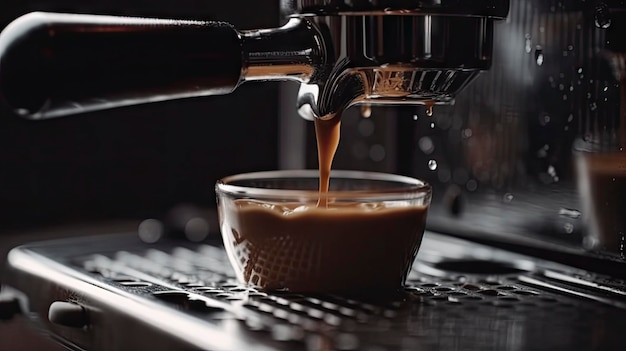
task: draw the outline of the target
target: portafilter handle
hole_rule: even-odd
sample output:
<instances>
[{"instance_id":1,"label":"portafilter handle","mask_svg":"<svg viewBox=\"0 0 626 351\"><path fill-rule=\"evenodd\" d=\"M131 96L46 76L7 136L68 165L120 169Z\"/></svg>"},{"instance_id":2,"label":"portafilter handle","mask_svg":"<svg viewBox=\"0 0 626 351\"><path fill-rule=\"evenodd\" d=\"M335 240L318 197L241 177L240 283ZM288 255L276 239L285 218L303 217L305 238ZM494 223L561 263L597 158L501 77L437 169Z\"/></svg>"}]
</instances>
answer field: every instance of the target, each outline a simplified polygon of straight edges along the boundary
<instances>
[{"instance_id":1,"label":"portafilter handle","mask_svg":"<svg viewBox=\"0 0 626 351\"><path fill-rule=\"evenodd\" d=\"M231 24L209 21L193 21L37 12L25 15L12 22L0 34L0 97L16 114L31 119L43 119L123 106L188 97L228 94L244 81L263 79L286 79L308 81L322 58L320 39L312 25L305 20L291 20L283 27L269 30L237 31Z\"/></svg>"}]
</instances>

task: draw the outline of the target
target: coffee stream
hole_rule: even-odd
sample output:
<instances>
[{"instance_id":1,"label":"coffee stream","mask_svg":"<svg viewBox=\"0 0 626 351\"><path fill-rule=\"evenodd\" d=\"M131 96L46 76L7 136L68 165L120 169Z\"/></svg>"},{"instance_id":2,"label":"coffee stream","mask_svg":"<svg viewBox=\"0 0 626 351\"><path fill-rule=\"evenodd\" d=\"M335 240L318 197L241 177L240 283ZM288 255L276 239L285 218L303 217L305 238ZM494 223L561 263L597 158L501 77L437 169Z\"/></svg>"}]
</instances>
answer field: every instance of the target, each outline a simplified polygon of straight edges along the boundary
<instances>
[{"instance_id":1,"label":"coffee stream","mask_svg":"<svg viewBox=\"0 0 626 351\"><path fill-rule=\"evenodd\" d=\"M330 172L334 155L339 143L341 120L340 113L315 120L319 167L319 193L317 207L302 209L302 202L284 202L270 203L256 200L240 199L234 201L234 206L221 205L224 218L222 225L225 245L231 261L242 281L268 290L287 289L294 292L317 293L339 292L366 293L373 291L396 291L404 282L422 240L428 206L388 206L382 203L372 203L364 208L358 201L346 203L336 203L328 200Z\"/></svg>"},{"instance_id":2,"label":"coffee stream","mask_svg":"<svg viewBox=\"0 0 626 351\"><path fill-rule=\"evenodd\" d=\"M318 153L319 175L319 194L317 207L328 207L328 199L327 195L329 187L331 167L333 159L339 143L340 138L341 114L339 113L333 115L329 115L322 119L318 119L314 120L315 126Z\"/></svg>"},{"instance_id":3,"label":"coffee stream","mask_svg":"<svg viewBox=\"0 0 626 351\"><path fill-rule=\"evenodd\" d=\"M318 118L314 120L318 154L319 176L319 194L317 207L328 207L328 199L327 195L329 187L331 167L340 140L341 112L334 114L330 114L322 118ZM432 117L433 111L434 101L430 100L425 103L427 116ZM366 108L364 115L371 116L371 107L365 104Z\"/></svg>"}]
</instances>

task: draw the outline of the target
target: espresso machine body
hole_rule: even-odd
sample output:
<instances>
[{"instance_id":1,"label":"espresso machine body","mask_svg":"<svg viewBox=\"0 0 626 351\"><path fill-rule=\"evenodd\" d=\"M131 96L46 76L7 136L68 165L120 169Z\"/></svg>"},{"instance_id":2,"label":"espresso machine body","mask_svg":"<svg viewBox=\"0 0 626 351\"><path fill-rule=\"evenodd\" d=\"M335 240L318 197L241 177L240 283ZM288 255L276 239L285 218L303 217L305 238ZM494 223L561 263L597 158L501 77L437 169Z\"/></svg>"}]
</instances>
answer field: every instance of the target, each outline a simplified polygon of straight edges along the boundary
<instances>
[{"instance_id":1,"label":"espresso machine body","mask_svg":"<svg viewBox=\"0 0 626 351\"><path fill-rule=\"evenodd\" d=\"M299 0L282 2L283 15L306 26L284 27L280 32L246 31L249 47L244 80L292 80L280 87L279 166L285 168L317 168L313 124L297 116L320 118L347 107L342 118L342 139L333 167L403 173L430 181L435 194L424 241L405 285L394 297L291 294L287 291L260 291L237 282L216 232L200 243L169 236L150 243L141 234L142 229L162 226L153 218L127 233L28 244L10 251L1 287L15 298L2 305L22 312L69 349L107 349L314 350L463 350L622 349L626 286L619 246L612 246L593 228L585 197L595 182L584 182L590 163L617 157L621 148L620 78L621 2L517 0L505 1L428 0L422 1ZM284 34L295 28L305 29L307 43L320 50L278 50L260 45L273 34ZM471 51L447 57L434 55L454 52L456 44ZM297 69L265 54L282 53ZM458 36L445 34L452 28L468 30ZM619 203L606 199L607 208L619 209ZM621 184L617 175L608 178L610 184ZM69 105L75 113L85 106ZM288 44L302 49L301 41ZM621 195L618 187L608 193ZM278 65L279 72L267 69Z\"/></svg>"},{"instance_id":2,"label":"espresso machine body","mask_svg":"<svg viewBox=\"0 0 626 351\"><path fill-rule=\"evenodd\" d=\"M342 143L335 162L337 168L362 168L402 173L425 179L433 185L435 198L429 220L430 228L442 232L497 242L542 248L561 249L619 261L623 258L624 229L620 212L624 207L623 162L620 154L623 141L624 105L619 63L626 41L623 35L626 4L622 1L553 1L511 0L507 19L493 23L493 53L490 68L483 71L448 104L435 106L431 117L428 108L423 106L373 107L367 105L349 109L343 118ZM602 162L606 180L602 183L588 167ZM315 166L315 150L304 150L309 167ZM308 131L306 145L312 145L313 132ZM602 161L584 161L596 157Z\"/></svg>"}]
</instances>

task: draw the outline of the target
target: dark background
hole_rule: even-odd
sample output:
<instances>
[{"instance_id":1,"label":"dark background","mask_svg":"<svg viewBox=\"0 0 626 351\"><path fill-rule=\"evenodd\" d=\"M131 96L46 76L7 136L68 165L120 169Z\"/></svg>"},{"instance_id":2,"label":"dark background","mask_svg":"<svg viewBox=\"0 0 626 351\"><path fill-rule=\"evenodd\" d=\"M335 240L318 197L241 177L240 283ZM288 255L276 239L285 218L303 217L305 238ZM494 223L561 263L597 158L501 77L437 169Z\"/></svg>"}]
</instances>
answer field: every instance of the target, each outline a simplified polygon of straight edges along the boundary
<instances>
[{"instance_id":1,"label":"dark background","mask_svg":"<svg viewBox=\"0 0 626 351\"><path fill-rule=\"evenodd\" d=\"M213 186L217 179L229 174L278 168L278 86L274 83L246 83L228 96L190 99L111 110L45 121L25 121L14 116L4 107L0 107L0 233L48 225L111 219L158 217L177 204L190 203L205 207L215 206ZM33 11L71 12L173 18L221 20L229 22L241 29L273 27L279 24L278 0L262 1L232 0L227 1L193 0L98 0L51 0L41 1L3 0L0 4L0 29L22 14Z\"/></svg>"}]
</instances>

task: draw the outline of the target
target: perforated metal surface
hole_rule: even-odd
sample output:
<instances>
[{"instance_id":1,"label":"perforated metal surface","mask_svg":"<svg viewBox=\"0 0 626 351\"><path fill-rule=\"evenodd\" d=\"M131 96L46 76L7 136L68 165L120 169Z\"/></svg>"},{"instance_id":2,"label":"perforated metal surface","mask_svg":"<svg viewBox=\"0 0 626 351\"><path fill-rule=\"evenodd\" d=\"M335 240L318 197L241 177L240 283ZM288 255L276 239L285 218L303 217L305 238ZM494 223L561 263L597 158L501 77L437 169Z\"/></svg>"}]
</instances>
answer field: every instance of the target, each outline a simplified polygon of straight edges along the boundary
<instances>
[{"instance_id":1,"label":"perforated metal surface","mask_svg":"<svg viewBox=\"0 0 626 351\"><path fill-rule=\"evenodd\" d=\"M588 282L608 279L578 272L546 274L544 270L529 271L521 264L472 260L437 260L430 256L432 246L450 250L455 244L446 241L428 240L410 275L405 289L394 296L381 296L366 292L360 297L329 295L312 296L285 292L264 292L236 283L223 249L208 245L168 248L147 248L92 255L75 260L77 265L99 279L147 299L156 300L205 320L217 318L233 318L239 320L261 342L278 342L281 348L298 350L490 350L591 349L621 349L619 326L626 322L626 313L620 307L620 291L624 291L623 281L611 279L614 292L606 291L604 295L582 289L571 282L562 290L563 279L558 279L558 274ZM462 250L487 253L489 249L468 243ZM495 258L507 253L493 251L491 255Z\"/></svg>"}]
</instances>

